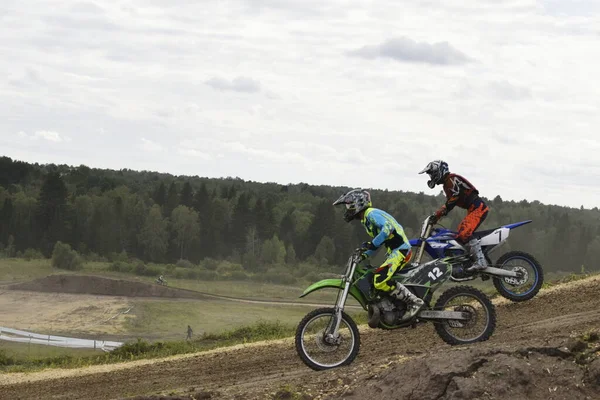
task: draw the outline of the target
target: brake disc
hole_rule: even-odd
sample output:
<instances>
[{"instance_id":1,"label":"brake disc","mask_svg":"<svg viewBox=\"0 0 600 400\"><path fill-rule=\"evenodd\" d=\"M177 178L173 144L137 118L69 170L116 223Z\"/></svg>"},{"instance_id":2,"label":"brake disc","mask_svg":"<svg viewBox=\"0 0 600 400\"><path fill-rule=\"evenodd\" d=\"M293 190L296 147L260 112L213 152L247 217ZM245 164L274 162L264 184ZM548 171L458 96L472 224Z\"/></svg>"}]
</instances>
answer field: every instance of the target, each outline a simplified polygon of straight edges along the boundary
<instances>
[{"instance_id":1,"label":"brake disc","mask_svg":"<svg viewBox=\"0 0 600 400\"><path fill-rule=\"evenodd\" d=\"M528 270L523 267L519 266L515 266L511 271L516 272L522 276L518 277L505 277L504 280L507 284L514 286L519 286L525 284L528 280Z\"/></svg>"}]
</instances>

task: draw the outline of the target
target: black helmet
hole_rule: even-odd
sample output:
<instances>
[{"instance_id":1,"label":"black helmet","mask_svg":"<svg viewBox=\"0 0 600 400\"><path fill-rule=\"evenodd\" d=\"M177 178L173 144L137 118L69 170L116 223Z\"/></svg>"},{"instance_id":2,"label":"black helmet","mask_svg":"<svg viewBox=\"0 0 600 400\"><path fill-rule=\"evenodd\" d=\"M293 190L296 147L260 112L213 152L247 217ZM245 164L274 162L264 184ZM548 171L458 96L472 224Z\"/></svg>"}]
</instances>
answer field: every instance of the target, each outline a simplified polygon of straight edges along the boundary
<instances>
[{"instance_id":1,"label":"black helmet","mask_svg":"<svg viewBox=\"0 0 600 400\"><path fill-rule=\"evenodd\" d=\"M372 206L370 194L369 192L363 189L355 189L339 197L333 204L334 205L346 204L346 209L344 213L344 220L348 222L352 221L358 213Z\"/></svg>"},{"instance_id":2,"label":"black helmet","mask_svg":"<svg viewBox=\"0 0 600 400\"><path fill-rule=\"evenodd\" d=\"M430 179L427 183L429 187L433 189L437 184L441 184L444 178L449 172L448 164L444 161L440 160L434 160L427 165L419 174L426 173L429 175Z\"/></svg>"}]
</instances>

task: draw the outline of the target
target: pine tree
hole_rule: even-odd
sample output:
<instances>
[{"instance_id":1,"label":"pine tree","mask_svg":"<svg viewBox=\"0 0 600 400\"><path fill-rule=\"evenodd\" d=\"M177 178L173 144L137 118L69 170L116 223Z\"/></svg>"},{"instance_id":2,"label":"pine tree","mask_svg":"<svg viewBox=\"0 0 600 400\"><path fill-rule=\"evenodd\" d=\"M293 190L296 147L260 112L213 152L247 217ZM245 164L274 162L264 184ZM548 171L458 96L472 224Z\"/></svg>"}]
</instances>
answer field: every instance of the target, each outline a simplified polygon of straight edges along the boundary
<instances>
[{"instance_id":1,"label":"pine tree","mask_svg":"<svg viewBox=\"0 0 600 400\"><path fill-rule=\"evenodd\" d=\"M166 199L167 197L165 185L162 181L159 186L155 191L153 195L153 199L155 203L162 207L166 204Z\"/></svg>"},{"instance_id":2,"label":"pine tree","mask_svg":"<svg viewBox=\"0 0 600 400\"><path fill-rule=\"evenodd\" d=\"M166 202L163 208L163 216L169 217L173 211L178 205L179 201L179 196L176 184L175 182L172 182L169 187L167 195Z\"/></svg>"},{"instance_id":3,"label":"pine tree","mask_svg":"<svg viewBox=\"0 0 600 400\"><path fill-rule=\"evenodd\" d=\"M183 187L182 190L180 197L179 204L191 208L193 207L194 199L194 195L192 187L190 183L186 182Z\"/></svg>"},{"instance_id":4,"label":"pine tree","mask_svg":"<svg viewBox=\"0 0 600 400\"><path fill-rule=\"evenodd\" d=\"M58 241L65 240L67 227L67 201L68 191L64 182L59 173L55 172L51 172L46 177L41 188L38 200L37 213L37 227L41 238L42 250L48 257L53 250L54 244Z\"/></svg>"}]
</instances>

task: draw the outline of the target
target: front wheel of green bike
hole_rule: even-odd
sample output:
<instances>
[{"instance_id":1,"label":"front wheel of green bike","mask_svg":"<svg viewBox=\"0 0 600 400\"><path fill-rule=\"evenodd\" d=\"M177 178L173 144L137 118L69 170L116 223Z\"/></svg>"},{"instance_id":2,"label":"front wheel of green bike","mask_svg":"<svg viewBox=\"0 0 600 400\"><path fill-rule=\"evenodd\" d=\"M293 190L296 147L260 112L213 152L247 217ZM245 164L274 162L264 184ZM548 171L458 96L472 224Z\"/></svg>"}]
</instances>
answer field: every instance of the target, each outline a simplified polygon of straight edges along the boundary
<instances>
[{"instance_id":1,"label":"front wheel of green bike","mask_svg":"<svg viewBox=\"0 0 600 400\"><path fill-rule=\"evenodd\" d=\"M324 370L350 364L357 356L360 348L360 338L358 329L355 322L346 313L342 312L337 334L333 335L333 328L336 324L338 318L334 308L321 308L312 311L303 318L297 328L295 338L295 346L298 354L304 363L314 370Z\"/></svg>"}]
</instances>

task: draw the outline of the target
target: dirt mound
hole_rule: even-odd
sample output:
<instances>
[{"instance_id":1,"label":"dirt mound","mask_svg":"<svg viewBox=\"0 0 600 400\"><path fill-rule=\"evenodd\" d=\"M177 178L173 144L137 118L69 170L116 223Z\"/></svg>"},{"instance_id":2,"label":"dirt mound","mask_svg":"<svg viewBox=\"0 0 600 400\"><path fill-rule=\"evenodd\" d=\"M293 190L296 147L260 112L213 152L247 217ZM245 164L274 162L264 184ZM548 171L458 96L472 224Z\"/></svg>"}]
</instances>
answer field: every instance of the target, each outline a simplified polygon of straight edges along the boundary
<instances>
[{"instance_id":1,"label":"dirt mound","mask_svg":"<svg viewBox=\"0 0 600 400\"><path fill-rule=\"evenodd\" d=\"M154 284L94 276L70 275L51 275L46 277L28 282L10 285L5 289L27 291L103 295L133 297L153 297L176 298L205 298L203 295L195 292L181 289L171 288Z\"/></svg>"},{"instance_id":2,"label":"dirt mound","mask_svg":"<svg viewBox=\"0 0 600 400\"><path fill-rule=\"evenodd\" d=\"M600 360L594 361L589 368L574 362L580 353L554 347L533 347L529 348L497 348L484 350L474 349L449 352L445 354L429 354L389 368L382 373L362 377L339 393L330 394L326 398L362 399L374 395L378 398L405 400L496 399L595 399L600 398L600 385L598 384Z\"/></svg>"}]
</instances>

